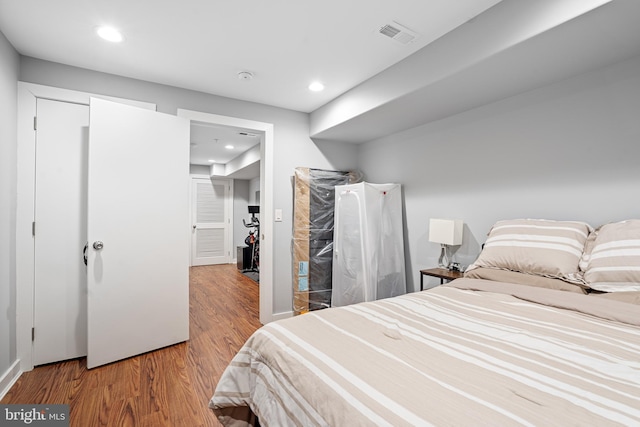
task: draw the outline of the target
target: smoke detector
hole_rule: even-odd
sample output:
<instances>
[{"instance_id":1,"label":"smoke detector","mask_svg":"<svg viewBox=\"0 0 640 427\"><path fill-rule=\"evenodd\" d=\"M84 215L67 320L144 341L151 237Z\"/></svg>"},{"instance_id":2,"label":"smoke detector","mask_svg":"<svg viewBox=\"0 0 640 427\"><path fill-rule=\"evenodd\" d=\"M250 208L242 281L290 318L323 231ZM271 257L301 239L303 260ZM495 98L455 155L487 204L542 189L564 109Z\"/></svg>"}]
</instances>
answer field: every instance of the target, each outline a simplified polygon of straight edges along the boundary
<instances>
[{"instance_id":1,"label":"smoke detector","mask_svg":"<svg viewBox=\"0 0 640 427\"><path fill-rule=\"evenodd\" d=\"M247 71L242 71L238 73L237 76L239 80L248 81L252 80L254 76L253 75L251 72Z\"/></svg>"},{"instance_id":2,"label":"smoke detector","mask_svg":"<svg viewBox=\"0 0 640 427\"><path fill-rule=\"evenodd\" d=\"M393 21L389 24L384 25L378 29L378 33L382 35L392 39L400 44L407 45L413 42L420 35L416 33L396 22Z\"/></svg>"}]
</instances>

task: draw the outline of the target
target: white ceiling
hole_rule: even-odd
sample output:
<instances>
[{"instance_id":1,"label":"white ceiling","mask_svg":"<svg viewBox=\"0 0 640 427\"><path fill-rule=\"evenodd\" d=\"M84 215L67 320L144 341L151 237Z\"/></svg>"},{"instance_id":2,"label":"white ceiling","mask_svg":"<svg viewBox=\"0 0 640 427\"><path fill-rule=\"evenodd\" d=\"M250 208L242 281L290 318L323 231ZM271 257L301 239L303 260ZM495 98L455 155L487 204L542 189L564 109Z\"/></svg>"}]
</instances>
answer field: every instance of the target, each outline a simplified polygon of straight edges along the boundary
<instances>
[{"instance_id":1,"label":"white ceiling","mask_svg":"<svg viewBox=\"0 0 640 427\"><path fill-rule=\"evenodd\" d=\"M200 165L209 165L213 163L225 164L256 145L261 142L261 134L251 130L226 126L218 126L208 123L192 121L191 128L191 164Z\"/></svg>"},{"instance_id":2,"label":"white ceiling","mask_svg":"<svg viewBox=\"0 0 640 427\"><path fill-rule=\"evenodd\" d=\"M586 3L602 4L600 0L393 0L329 0L314 2L307 0L180 0L0 0L0 30L22 55L153 82L310 113L311 126L334 113L344 117L344 107L360 103L363 92L375 105L347 120L311 131L314 138L361 142L405 129L640 54L640 0L616 0L520 43L508 45L501 32L512 30L517 34L539 24L541 18L552 17L568 8L581 8ZM192 163L208 165L209 158L224 163L241 153L243 144L255 144L259 138L240 137L239 130L193 125ZM381 26L396 22L419 34L414 42L406 46L377 33ZM504 45L482 60L461 67L459 59L474 60L474 40L487 40ZM94 34L96 26L107 23L122 29L126 42L117 45L104 42ZM317 78L327 86L323 93L308 92L308 84ZM236 77L239 71L253 72L254 78L245 82ZM416 86L405 94L398 89L405 81ZM235 150L219 149L230 142ZM442 70L440 79L426 81Z\"/></svg>"},{"instance_id":3,"label":"white ceiling","mask_svg":"<svg viewBox=\"0 0 640 427\"><path fill-rule=\"evenodd\" d=\"M640 56L640 0L504 0L472 20L310 114L311 138L356 143L371 141L485 105L603 67Z\"/></svg>"},{"instance_id":4,"label":"white ceiling","mask_svg":"<svg viewBox=\"0 0 640 427\"><path fill-rule=\"evenodd\" d=\"M306 112L310 112L421 48L499 1L495 0L324 0L320 2L308 0L245 0L241 1L201 0L0 0L0 29L21 54L84 68L245 100ZM405 46L379 34L377 29L393 20L421 35L412 43ZM119 28L126 38L122 44L109 44L95 35L95 27L106 24ZM306 88L312 80L321 80L327 88L321 93L312 93ZM240 71L250 71L255 77L250 81L241 81L236 77Z\"/></svg>"},{"instance_id":5,"label":"white ceiling","mask_svg":"<svg viewBox=\"0 0 640 427\"><path fill-rule=\"evenodd\" d=\"M252 0L234 1L212 0L0 0L0 30L22 55L103 72L305 112L312 111L417 51L501 0L325 0L321 2L306 0ZM192 151L192 163L207 165L210 158L224 163L231 154L240 154L240 147L230 151L218 148L227 142L239 147L248 140L218 128L193 127L196 146ZM379 34L380 27L396 22L418 35L412 43L405 45ZM101 25L111 25L121 30L125 38L124 43L114 44L98 39L94 29ZM322 93L312 92L306 88L314 80L320 80L326 87ZM248 70L254 77L250 80L240 80L237 73Z\"/></svg>"}]
</instances>

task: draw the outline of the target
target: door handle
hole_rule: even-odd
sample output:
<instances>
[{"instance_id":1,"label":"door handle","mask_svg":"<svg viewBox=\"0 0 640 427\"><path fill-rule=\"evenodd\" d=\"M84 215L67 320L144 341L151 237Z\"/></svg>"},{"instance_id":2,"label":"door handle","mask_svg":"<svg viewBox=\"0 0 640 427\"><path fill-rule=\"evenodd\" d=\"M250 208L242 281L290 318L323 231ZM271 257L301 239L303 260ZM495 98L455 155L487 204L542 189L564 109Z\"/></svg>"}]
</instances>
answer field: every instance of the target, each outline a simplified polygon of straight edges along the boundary
<instances>
[{"instance_id":1,"label":"door handle","mask_svg":"<svg viewBox=\"0 0 640 427\"><path fill-rule=\"evenodd\" d=\"M104 246L103 242L101 241L95 241L92 246L96 250L101 250Z\"/></svg>"},{"instance_id":2,"label":"door handle","mask_svg":"<svg viewBox=\"0 0 640 427\"><path fill-rule=\"evenodd\" d=\"M83 252L83 257L84 265L86 266L88 265L87 262L88 261L87 256L87 251L89 243L87 242L84 247Z\"/></svg>"}]
</instances>

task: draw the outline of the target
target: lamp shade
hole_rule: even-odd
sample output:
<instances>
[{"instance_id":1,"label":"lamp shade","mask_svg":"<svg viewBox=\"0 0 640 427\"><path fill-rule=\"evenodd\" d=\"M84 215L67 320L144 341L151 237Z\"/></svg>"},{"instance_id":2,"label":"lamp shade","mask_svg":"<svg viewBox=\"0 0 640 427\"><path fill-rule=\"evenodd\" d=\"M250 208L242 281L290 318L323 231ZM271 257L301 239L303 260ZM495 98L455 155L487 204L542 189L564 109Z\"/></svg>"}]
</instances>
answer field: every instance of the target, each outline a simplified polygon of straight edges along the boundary
<instances>
[{"instance_id":1,"label":"lamp shade","mask_svg":"<svg viewBox=\"0 0 640 427\"><path fill-rule=\"evenodd\" d=\"M459 245L462 243L463 227L463 220L445 219L430 219L429 226L429 241L432 242L449 245Z\"/></svg>"}]
</instances>

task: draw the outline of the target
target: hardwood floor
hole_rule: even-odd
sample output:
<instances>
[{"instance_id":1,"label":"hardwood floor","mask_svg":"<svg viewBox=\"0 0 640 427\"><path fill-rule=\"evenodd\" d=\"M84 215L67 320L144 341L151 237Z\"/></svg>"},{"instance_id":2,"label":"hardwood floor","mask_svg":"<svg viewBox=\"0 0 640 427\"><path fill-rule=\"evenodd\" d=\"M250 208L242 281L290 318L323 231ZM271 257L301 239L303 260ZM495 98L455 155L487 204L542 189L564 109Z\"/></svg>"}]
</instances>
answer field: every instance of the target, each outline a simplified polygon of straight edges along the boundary
<instances>
[{"instance_id":1,"label":"hardwood floor","mask_svg":"<svg viewBox=\"0 0 640 427\"><path fill-rule=\"evenodd\" d=\"M24 373L2 400L2 404L70 404L70 425L74 427L113 426L119 427L130 426L215 426L220 425L207 405L217 382L226 366L245 341L259 326L259 289L257 284L239 273L234 265L192 267L190 271L190 337L189 341L87 371L85 358L78 359L36 367L33 371Z\"/></svg>"}]
</instances>

